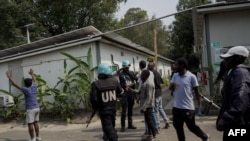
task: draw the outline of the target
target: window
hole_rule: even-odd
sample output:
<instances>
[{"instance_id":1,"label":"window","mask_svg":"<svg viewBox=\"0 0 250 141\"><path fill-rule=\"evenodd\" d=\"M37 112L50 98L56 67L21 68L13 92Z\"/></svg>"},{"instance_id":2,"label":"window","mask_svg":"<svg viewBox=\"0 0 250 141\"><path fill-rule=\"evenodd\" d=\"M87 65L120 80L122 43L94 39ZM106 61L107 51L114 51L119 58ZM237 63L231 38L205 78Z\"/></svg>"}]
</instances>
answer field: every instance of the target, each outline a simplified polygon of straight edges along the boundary
<instances>
[{"instance_id":1,"label":"window","mask_svg":"<svg viewBox=\"0 0 250 141\"><path fill-rule=\"evenodd\" d=\"M111 71L114 72L118 70L118 66L113 66L115 65L111 66Z\"/></svg>"},{"instance_id":2,"label":"window","mask_svg":"<svg viewBox=\"0 0 250 141\"><path fill-rule=\"evenodd\" d=\"M162 77L162 69L159 69L159 72Z\"/></svg>"}]
</instances>

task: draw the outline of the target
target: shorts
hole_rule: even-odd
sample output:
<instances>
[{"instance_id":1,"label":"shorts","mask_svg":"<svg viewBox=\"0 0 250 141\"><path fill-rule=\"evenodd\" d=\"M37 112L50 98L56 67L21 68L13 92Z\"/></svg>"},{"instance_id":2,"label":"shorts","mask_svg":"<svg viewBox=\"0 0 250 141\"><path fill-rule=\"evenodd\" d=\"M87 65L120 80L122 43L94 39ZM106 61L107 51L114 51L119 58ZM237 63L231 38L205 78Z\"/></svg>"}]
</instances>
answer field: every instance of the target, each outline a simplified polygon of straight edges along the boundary
<instances>
[{"instance_id":1,"label":"shorts","mask_svg":"<svg viewBox=\"0 0 250 141\"><path fill-rule=\"evenodd\" d=\"M28 123L34 123L35 121L39 121L40 109L38 108L34 108L36 109L31 109L27 110L26 117L26 123L30 124Z\"/></svg>"}]
</instances>

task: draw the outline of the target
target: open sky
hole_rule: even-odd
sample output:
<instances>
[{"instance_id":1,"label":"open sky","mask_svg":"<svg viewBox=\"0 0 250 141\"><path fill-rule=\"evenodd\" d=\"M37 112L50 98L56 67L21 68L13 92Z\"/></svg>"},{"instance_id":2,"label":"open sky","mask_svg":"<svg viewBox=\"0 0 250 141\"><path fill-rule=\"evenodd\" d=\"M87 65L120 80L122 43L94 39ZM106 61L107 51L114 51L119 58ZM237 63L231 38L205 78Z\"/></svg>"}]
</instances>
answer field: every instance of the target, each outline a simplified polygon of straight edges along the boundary
<instances>
[{"instance_id":1,"label":"open sky","mask_svg":"<svg viewBox=\"0 0 250 141\"><path fill-rule=\"evenodd\" d=\"M175 13L177 11L176 9L177 3L178 5L179 0L127 0L127 2L125 3L121 3L120 6L120 10L119 10L116 15L118 19L123 18L124 14L126 13L128 9L133 8L139 7L140 8L143 10L147 11L147 13L150 19L154 15L156 15L156 19L157 18L171 14ZM172 17L169 17L162 19L163 23L168 26L169 25L171 24L174 19L174 16L170 16ZM215 0L210 0L213 2L215 2Z\"/></svg>"},{"instance_id":2,"label":"open sky","mask_svg":"<svg viewBox=\"0 0 250 141\"><path fill-rule=\"evenodd\" d=\"M123 18L124 14L126 13L128 9L133 8L139 7L140 8L143 10L147 11L147 13L150 19L154 14L156 17L157 18L171 14L176 12L176 7L178 3L179 0L127 0L127 2L125 3L121 3L120 6L120 10L116 13L117 18ZM174 16L170 16L172 17L169 17L162 19L163 23L168 26L170 24L171 24L174 19Z\"/></svg>"}]
</instances>

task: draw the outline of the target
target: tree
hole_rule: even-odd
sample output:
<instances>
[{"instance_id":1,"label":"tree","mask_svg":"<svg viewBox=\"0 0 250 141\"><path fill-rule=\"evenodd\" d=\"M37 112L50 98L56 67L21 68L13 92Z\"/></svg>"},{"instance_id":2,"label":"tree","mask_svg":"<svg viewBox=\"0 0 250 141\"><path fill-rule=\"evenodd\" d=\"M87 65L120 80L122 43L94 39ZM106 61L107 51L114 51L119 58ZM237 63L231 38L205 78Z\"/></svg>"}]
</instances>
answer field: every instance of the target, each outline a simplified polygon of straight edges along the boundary
<instances>
[{"instance_id":1,"label":"tree","mask_svg":"<svg viewBox=\"0 0 250 141\"><path fill-rule=\"evenodd\" d=\"M2 0L0 3L0 14L1 18L0 23L1 24L0 31L1 32L0 39L0 49L3 49L27 43L26 36L26 29L24 26L31 23L36 23L29 28L30 38L31 41L35 41L44 38L60 34L81 28L91 25L104 32L115 28L112 26L118 22L114 17L114 13L118 10L119 6L118 4L122 2L126 2L128 0L71 0L73 1L65 0Z\"/></svg>"},{"instance_id":2,"label":"tree","mask_svg":"<svg viewBox=\"0 0 250 141\"><path fill-rule=\"evenodd\" d=\"M39 16L40 21L43 25L49 29L49 33L53 35L59 34L78 29L84 27L92 25L103 32L112 29L112 25L115 21L114 17L114 13L118 10L118 4L121 2L126 2L126 0L118 0L120 1L114 0L75 0L71 1L65 0L37 0L36 4L38 8L37 16Z\"/></svg>"},{"instance_id":3,"label":"tree","mask_svg":"<svg viewBox=\"0 0 250 141\"><path fill-rule=\"evenodd\" d=\"M0 49L3 49L27 43L26 34L26 29L24 26L31 23L36 23L31 27L29 28L30 38L33 41L38 40L40 39L48 36L48 33L45 28L39 23L37 18L34 13L36 9L33 2L25 0L21 1L15 0L17 1L0 1L0 14L1 18L0 23L1 24L0 29L0 34L1 32L0 39Z\"/></svg>"},{"instance_id":4,"label":"tree","mask_svg":"<svg viewBox=\"0 0 250 141\"><path fill-rule=\"evenodd\" d=\"M139 8L132 8L128 10L124 16L124 17L120 22L120 28L130 26L139 23L143 22L148 21L148 17L147 12ZM145 38L145 32L144 34L143 29L145 29L145 25L141 25L143 26L138 26L131 28L123 30L120 32L118 33L121 35L126 38L127 38L136 43L140 44L144 36L144 40Z\"/></svg>"},{"instance_id":5,"label":"tree","mask_svg":"<svg viewBox=\"0 0 250 141\"><path fill-rule=\"evenodd\" d=\"M118 34L122 35L124 37L129 39L133 42L138 44L149 49L153 51L154 49L154 35L153 30L156 29L157 31L157 43L159 54L160 52L163 56L166 52L166 46L168 34L165 26L163 26L162 21L159 20L152 22L133 27L121 31L120 30ZM125 27L140 23L145 22L150 20L148 16L146 11L141 9L142 8L133 8L129 9L119 23L120 27ZM151 20L156 19L154 15L151 19Z\"/></svg>"},{"instance_id":6,"label":"tree","mask_svg":"<svg viewBox=\"0 0 250 141\"><path fill-rule=\"evenodd\" d=\"M191 71L197 69L199 65L199 59L196 54L195 55L193 51L194 39L193 31L192 18L192 10L188 12L182 13L175 16L175 21L169 27L170 38L169 39L169 51L167 55L170 58L174 60L178 58L184 57L188 60L190 69ZM177 11L181 11L197 6L204 4L206 4L210 2L209 0L179 0L179 2L177 6Z\"/></svg>"}]
</instances>

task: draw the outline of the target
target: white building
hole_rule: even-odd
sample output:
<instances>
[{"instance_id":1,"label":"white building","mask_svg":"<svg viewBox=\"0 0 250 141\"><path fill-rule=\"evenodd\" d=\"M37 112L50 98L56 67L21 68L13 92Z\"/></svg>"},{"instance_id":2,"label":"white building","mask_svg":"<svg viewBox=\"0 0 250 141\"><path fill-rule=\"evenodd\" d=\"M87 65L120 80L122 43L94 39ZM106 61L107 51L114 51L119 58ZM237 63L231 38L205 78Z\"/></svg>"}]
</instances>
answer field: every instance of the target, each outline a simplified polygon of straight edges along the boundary
<instances>
[{"instance_id":1,"label":"white building","mask_svg":"<svg viewBox=\"0 0 250 141\"><path fill-rule=\"evenodd\" d=\"M219 65L221 61L219 55L224 53L229 47L240 45L248 47L250 46L250 35L249 37L250 29L249 27L250 23L250 1L244 0L226 0L224 1L218 0L218 3L211 4L198 7L193 10L193 23L194 27L195 47L197 52L201 54L202 58L202 62L201 67L204 68L210 68L204 71L207 75L208 92L211 94L213 93L213 83L219 69ZM211 68L214 68L213 72Z\"/></svg>"},{"instance_id":2,"label":"white building","mask_svg":"<svg viewBox=\"0 0 250 141\"><path fill-rule=\"evenodd\" d=\"M34 69L35 73L41 75L44 80L46 80L47 84L52 87L55 86L58 81L58 77L63 77L64 74L63 61L68 58L60 53L65 52L75 57L81 58L82 60L86 60L87 53L90 48L92 52L92 63L94 68L101 63L108 63L112 68L121 67L122 60L126 59L131 62L131 70L138 71L140 66L138 65L140 60L146 60L148 56L154 56L153 52L130 41L114 33L110 33L104 34L99 31L95 28L91 26L81 29L63 34L48 38L33 42L29 44L22 45L3 50L0 51L0 88L17 94L20 93L18 90L10 86L9 82L5 74L6 70L11 70L14 81L15 79L20 85L23 77L29 77L28 72L30 68ZM170 65L173 61L169 59L163 57L159 55L158 58L158 71L161 73L162 77L169 76L171 72ZM68 67L72 67L73 61L71 65L69 60L68 63Z\"/></svg>"}]
</instances>

